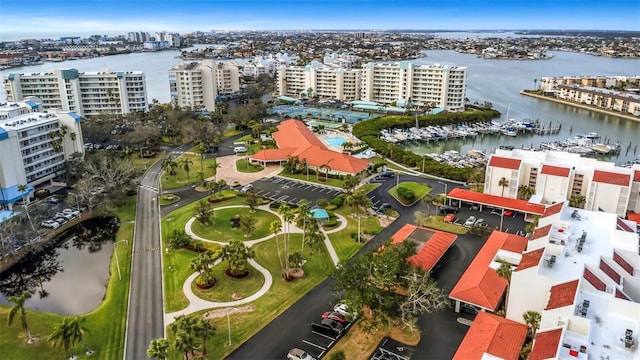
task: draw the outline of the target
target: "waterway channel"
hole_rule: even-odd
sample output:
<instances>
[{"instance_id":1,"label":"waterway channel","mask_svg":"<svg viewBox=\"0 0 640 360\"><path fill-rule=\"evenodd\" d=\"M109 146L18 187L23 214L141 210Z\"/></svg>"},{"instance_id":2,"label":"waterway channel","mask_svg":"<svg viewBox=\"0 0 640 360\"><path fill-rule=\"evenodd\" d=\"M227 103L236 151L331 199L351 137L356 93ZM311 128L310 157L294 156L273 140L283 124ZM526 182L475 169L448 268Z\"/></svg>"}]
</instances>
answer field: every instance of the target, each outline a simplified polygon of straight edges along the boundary
<instances>
[{"instance_id":1,"label":"waterway channel","mask_svg":"<svg viewBox=\"0 0 640 360\"><path fill-rule=\"evenodd\" d=\"M74 315L87 313L96 308L103 300L109 275L109 265L118 224L116 218L94 218L80 224L63 234L59 240L54 239L50 247L27 257L0 275L0 304L8 305L7 297L19 295L26 289L34 294L26 303L27 308L64 315Z\"/></svg>"}]
</instances>

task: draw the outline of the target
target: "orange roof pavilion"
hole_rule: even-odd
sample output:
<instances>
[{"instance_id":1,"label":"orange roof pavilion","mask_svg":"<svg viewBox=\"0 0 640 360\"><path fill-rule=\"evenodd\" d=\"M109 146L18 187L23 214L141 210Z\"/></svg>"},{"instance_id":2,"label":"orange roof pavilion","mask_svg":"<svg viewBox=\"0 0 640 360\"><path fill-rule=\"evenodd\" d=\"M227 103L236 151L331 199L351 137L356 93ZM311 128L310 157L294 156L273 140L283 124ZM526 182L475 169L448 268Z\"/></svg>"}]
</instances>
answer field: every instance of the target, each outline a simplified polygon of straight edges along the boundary
<instances>
[{"instance_id":1,"label":"orange roof pavilion","mask_svg":"<svg viewBox=\"0 0 640 360\"><path fill-rule=\"evenodd\" d=\"M457 235L418 226L407 224L392 236L393 245L399 243L407 239L417 242L419 247L416 254L408 258L409 263L426 271L430 271L436 264L457 238Z\"/></svg>"},{"instance_id":2,"label":"orange roof pavilion","mask_svg":"<svg viewBox=\"0 0 640 360\"><path fill-rule=\"evenodd\" d=\"M545 205L533 203L523 200L515 199L482 193L459 188L454 188L447 194L447 198L469 202L485 205L494 206L505 209L518 211L529 214L539 215L543 215L545 210Z\"/></svg>"},{"instance_id":3,"label":"orange roof pavilion","mask_svg":"<svg viewBox=\"0 0 640 360\"><path fill-rule=\"evenodd\" d=\"M278 127L278 131L272 134L278 146L278 149L264 149L249 157L253 160L266 163L269 162L279 162L286 161L289 156L297 156L301 161L305 161L309 167L318 169L326 165L330 172L355 175L365 170L369 165L368 161L360 159L341 153L329 150L321 140L314 134L300 121L293 119L282 121Z\"/></svg>"},{"instance_id":4,"label":"orange roof pavilion","mask_svg":"<svg viewBox=\"0 0 640 360\"><path fill-rule=\"evenodd\" d=\"M527 335L527 326L523 324L495 315L484 312L479 312L457 350L453 358L455 360L481 359L485 353L501 359L517 360Z\"/></svg>"}]
</instances>

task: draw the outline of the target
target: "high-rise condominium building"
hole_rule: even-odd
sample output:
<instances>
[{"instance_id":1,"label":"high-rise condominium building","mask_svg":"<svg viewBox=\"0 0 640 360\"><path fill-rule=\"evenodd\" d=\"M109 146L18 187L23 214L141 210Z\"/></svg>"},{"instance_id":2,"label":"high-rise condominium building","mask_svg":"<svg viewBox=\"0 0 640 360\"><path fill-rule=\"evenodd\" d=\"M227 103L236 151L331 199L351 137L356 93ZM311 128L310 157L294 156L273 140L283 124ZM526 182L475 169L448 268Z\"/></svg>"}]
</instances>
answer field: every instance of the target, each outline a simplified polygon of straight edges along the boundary
<instances>
[{"instance_id":1,"label":"high-rise condominium building","mask_svg":"<svg viewBox=\"0 0 640 360\"><path fill-rule=\"evenodd\" d=\"M466 67L460 67L444 65L417 65L407 61L391 63L367 63L360 69L350 69L330 67L315 61L305 67L295 66L282 66L278 68L278 90L280 95L293 96L314 96L345 101L359 100L375 102L385 105L409 103L413 106L423 108L439 108L450 111L463 111L466 85Z\"/></svg>"},{"instance_id":2,"label":"high-rise condominium building","mask_svg":"<svg viewBox=\"0 0 640 360\"><path fill-rule=\"evenodd\" d=\"M28 193L35 186L50 180L61 174L65 160L69 159L74 152L84 153L83 138L80 122L82 118L73 112L50 110L46 112L28 112L9 118L0 120L0 153L2 157L0 164L0 207L10 209L13 203L27 195L18 190L19 185L29 185ZM10 107L15 108L12 102L0 108Z\"/></svg>"},{"instance_id":3,"label":"high-rise condominium building","mask_svg":"<svg viewBox=\"0 0 640 360\"><path fill-rule=\"evenodd\" d=\"M237 65L230 62L217 62L210 60L206 60L198 62L185 62L177 64L169 70L170 74L170 86L172 98L175 104L180 107L189 107L193 109L205 109L209 111L215 110L215 99L218 95L223 94L231 93L239 91L239 74Z\"/></svg>"},{"instance_id":4,"label":"high-rise condominium building","mask_svg":"<svg viewBox=\"0 0 640 360\"><path fill-rule=\"evenodd\" d=\"M136 111L148 111L148 104L144 72L139 71L117 72L106 70L98 72L80 72L75 69L60 69L41 73L13 73L3 77L3 83L7 96L7 100L13 102L21 101L27 97L36 96L42 100L42 109L59 109L65 111L71 111L81 116L94 116L102 113L123 114Z\"/></svg>"}]
</instances>

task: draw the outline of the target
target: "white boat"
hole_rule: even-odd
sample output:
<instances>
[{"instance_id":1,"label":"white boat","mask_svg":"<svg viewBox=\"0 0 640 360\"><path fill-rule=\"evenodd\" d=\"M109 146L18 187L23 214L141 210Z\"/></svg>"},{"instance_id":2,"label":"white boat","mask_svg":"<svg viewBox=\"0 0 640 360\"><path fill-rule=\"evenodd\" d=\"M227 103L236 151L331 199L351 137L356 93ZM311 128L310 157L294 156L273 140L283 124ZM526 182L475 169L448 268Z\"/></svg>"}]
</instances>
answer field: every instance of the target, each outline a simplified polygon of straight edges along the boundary
<instances>
[{"instance_id":1,"label":"white boat","mask_svg":"<svg viewBox=\"0 0 640 360\"><path fill-rule=\"evenodd\" d=\"M501 132L504 135L509 136L513 136L513 137L517 136L517 132L514 130L510 128L504 128L506 129L502 129Z\"/></svg>"},{"instance_id":2,"label":"white boat","mask_svg":"<svg viewBox=\"0 0 640 360\"><path fill-rule=\"evenodd\" d=\"M605 154L609 153L611 150L612 149L608 146L604 144L599 143L591 146L591 149L596 152L600 153Z\"/></svg>"}]
</instances>

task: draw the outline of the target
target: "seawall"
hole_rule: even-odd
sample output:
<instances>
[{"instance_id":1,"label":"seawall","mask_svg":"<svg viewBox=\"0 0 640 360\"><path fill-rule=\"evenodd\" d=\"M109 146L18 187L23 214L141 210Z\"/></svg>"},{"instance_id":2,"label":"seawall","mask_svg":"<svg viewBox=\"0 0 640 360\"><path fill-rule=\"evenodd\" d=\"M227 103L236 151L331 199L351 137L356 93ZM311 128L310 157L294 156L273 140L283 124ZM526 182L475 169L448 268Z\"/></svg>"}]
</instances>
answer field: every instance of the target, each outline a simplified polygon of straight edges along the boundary
<instances>
[{"instance_id":1,"label":"seawall","mask_svg":"<svg viewBox=\"0 0 640 360\"><path fill-rule=\"evenodd\" d=\"M640 117L629 115L622 114L618 112L611 111L583 104L581 104L553 97L549 97L524 91L520 91L520 94L523 95L536 98L538 99L550 101L571 106L587 110L617 117L622 118L629 120L640 122Z\"/></svg>"}]
</instances>

